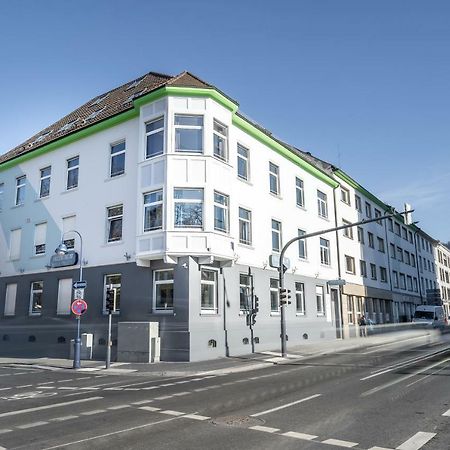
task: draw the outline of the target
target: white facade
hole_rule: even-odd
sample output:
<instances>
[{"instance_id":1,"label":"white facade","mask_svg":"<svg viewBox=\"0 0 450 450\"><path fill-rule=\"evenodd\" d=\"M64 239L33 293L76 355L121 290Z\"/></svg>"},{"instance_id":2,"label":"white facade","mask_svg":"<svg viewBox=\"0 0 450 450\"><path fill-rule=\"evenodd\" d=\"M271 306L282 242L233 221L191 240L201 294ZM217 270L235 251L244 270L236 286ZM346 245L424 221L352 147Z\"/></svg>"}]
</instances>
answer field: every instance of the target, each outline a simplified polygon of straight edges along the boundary
<instances>
[{"instance_id":1,"label":"white facade","mask_svg":"<svg viewBox=\"0 0 450 450\"><path fill-rule=\"evenodd\" d=\"M450 319L450 249L446 246L441 243L438 243L435 248L436 256L436 269L438 276L438 283L441 293L441 297L444 306L446 310L446 317Z\"/></svg>"}]
</instances>

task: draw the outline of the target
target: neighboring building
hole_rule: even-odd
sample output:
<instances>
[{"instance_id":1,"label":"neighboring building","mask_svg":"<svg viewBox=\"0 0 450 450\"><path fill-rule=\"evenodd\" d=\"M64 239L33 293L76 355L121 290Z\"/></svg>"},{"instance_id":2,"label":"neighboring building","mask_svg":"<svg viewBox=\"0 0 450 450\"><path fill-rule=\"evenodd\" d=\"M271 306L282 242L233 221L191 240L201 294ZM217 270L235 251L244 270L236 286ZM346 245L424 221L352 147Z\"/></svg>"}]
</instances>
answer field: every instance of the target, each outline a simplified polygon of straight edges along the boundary
<instances>
[{"instance_id":1,"label":"neighboring building","mask_svg":"<svg viewBox=\"0 0 450 450\"><path fill-rule=\"evenodd\" d=\"M83 263L88 310L82 319L82 332L94 333L94 356L104 356L107 321L105 299L108 288L118 291L118 311L113 321L159 321L162 360L193 360L248 353L250 333L245 321L245 294L250 283L249 267L260 306L254 331L256 349L267 349L279 346L280 324L277 272L268 266L269 255L280 251L284 241L303 232L332 227L334 214L333 190L339 183L272 137L270 133L239 114L237 103L187 72L175 77L152 73L95 98L0 158L0 182L2 186L0 307L3 313L0 339L9 343L1 351L67 356L69 340L74 336L75 320L70 315L71 285L78 277L77 266L53 270L47 265L62 237L67 245L80 252L80 238L70 230L76 230L83 236ZM287 254L292 264L285 281L294 298L287 314L287 331L290 345L309 339L336 337L337 291L328 291L326 282L337 277L336 241L333 233L293 246Z\"/></svg>"},{"instance_id":2,"label":"neighboring building","mask_svg":"<svg viewBox=\"0 0 450 450\"><path fill-rule=\"evenodd\" d=\"M162 360L188 361L249 353L251 335L246 319L247 298L251 284L260 303L253 334L256 351L277 348L280 342L280 309L277 271L269 266L269 255L279 253L284 243L293 237L384 214L392 209L341 170L273 137L270 132L239 113L237 102L188 72L175 76L151 73L97 97L0 158L0 337L2 354L67 356L76 321L70 313L73 281L79 278L78 266L53 269L48 262L61 241L81 255L89 309L82 319L82 332L94 333L94 357L104 358L107 329L106 295L113 288L117 293L117 311L113 317L113 343L117 345L117 322L159 322ZM339 337L342 324L345 336L357 334L358 317L364 314L378 324L410 320L416 305L426 302L426 290L437 286L433 252L436 241L414 225L406 226L400 214L394 219L372 223L350 230L324 234L292 245L286 255L291 262L285 278L292 297L286 312L288 344ZM348 282L340 289L326 282L340 278Z\"/></svg>"},{"instance_id":3,"label":"neighboring building","mask_svg":"<svg viewBox=\"0 0 450 450\"><path fill-rule=\"evenodd\" d=\"M436 268L438 276L438 285L440 289L441 297L444 307L446 311L446 317L450 319L450 249L445 245L439 242L436 246L436 259L435 257L436 264Z\"/></svg>"}]
</instances>

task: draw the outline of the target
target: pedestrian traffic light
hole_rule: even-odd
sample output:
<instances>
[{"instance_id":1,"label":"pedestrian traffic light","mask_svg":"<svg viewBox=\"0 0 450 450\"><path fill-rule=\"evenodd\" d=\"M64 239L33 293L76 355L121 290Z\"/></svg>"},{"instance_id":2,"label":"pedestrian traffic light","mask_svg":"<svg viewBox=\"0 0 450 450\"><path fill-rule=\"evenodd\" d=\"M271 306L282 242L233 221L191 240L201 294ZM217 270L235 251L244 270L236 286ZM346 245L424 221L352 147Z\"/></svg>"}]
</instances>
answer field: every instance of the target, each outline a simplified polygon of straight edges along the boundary
<instances>
[{"instance_id":1,"label":"pedestrian traffic light","mask_svg":"<svg viewBox=\"0 0 450 450\"><path fill-rule=\"evenodd\" d=\"M256 296L254 298L254 303L253 314L255 314L256 315L259 311L259 298L260 297Z\"/></svg>"},{"instance_id":2,"label":"pedestrian traffic light","mask_svg":"<svg viewBox=\"0 0 450 450\"><path fill-rule=\"evenodd\" d=\"M109 313L114 312L116 308L116 296L117 292L115 288L111 289L108 289L106 293L106 297L105 308Z\"/></svg>"},{"instance_id":3,"label":"pedestrian traffic light","mask_svg":"<svg viewBox=\"0 0 450 450\"><path fill-rule=\"evenodd\" d=\"M280 305L288 304L292 303L288 300L291 298L290 292L291 294L291 290L285 288L281 288L279 289L280 299Z\"/></svg>"}]
</instances>

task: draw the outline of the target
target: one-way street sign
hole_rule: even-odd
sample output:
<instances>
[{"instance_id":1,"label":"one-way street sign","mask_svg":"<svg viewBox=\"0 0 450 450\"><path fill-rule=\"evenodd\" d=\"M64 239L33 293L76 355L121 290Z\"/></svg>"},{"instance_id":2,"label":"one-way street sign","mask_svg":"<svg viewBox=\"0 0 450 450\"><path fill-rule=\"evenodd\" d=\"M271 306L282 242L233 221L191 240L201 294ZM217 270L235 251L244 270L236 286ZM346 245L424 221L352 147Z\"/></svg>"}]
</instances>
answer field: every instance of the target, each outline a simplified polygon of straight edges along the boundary
<instances>
[{"instance_id":1,"label":"one-way street sign","mask_svg":"<svg viewBox=\"0 0 450 450\"><path fill-rule=\"evenodd\" d=\"M87 282L83 280L81 280L73 283L73 289L85 289L87 286Z\"/></svg>"}]
</instances>

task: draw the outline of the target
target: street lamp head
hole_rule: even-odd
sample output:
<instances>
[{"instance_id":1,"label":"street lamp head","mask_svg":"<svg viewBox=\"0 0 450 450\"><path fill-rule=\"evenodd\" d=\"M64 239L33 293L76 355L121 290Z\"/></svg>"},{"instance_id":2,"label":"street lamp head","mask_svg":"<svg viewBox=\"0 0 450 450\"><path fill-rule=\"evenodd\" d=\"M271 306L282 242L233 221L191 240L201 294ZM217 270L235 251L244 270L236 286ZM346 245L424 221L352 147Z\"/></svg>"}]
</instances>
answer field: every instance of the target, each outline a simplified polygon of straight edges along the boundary
<instances>
[{"instance_id":1,"label":"street lamp head","mask_svg":"<svg viewBox=\"0 0 450 450\"><path fill-rule=\"evenodd\" d=\"M68 250L66 245L63 242L55 249L55 253L58 255L62 256L66 254L67 254Z\"/></svg>"}]
</instances>

